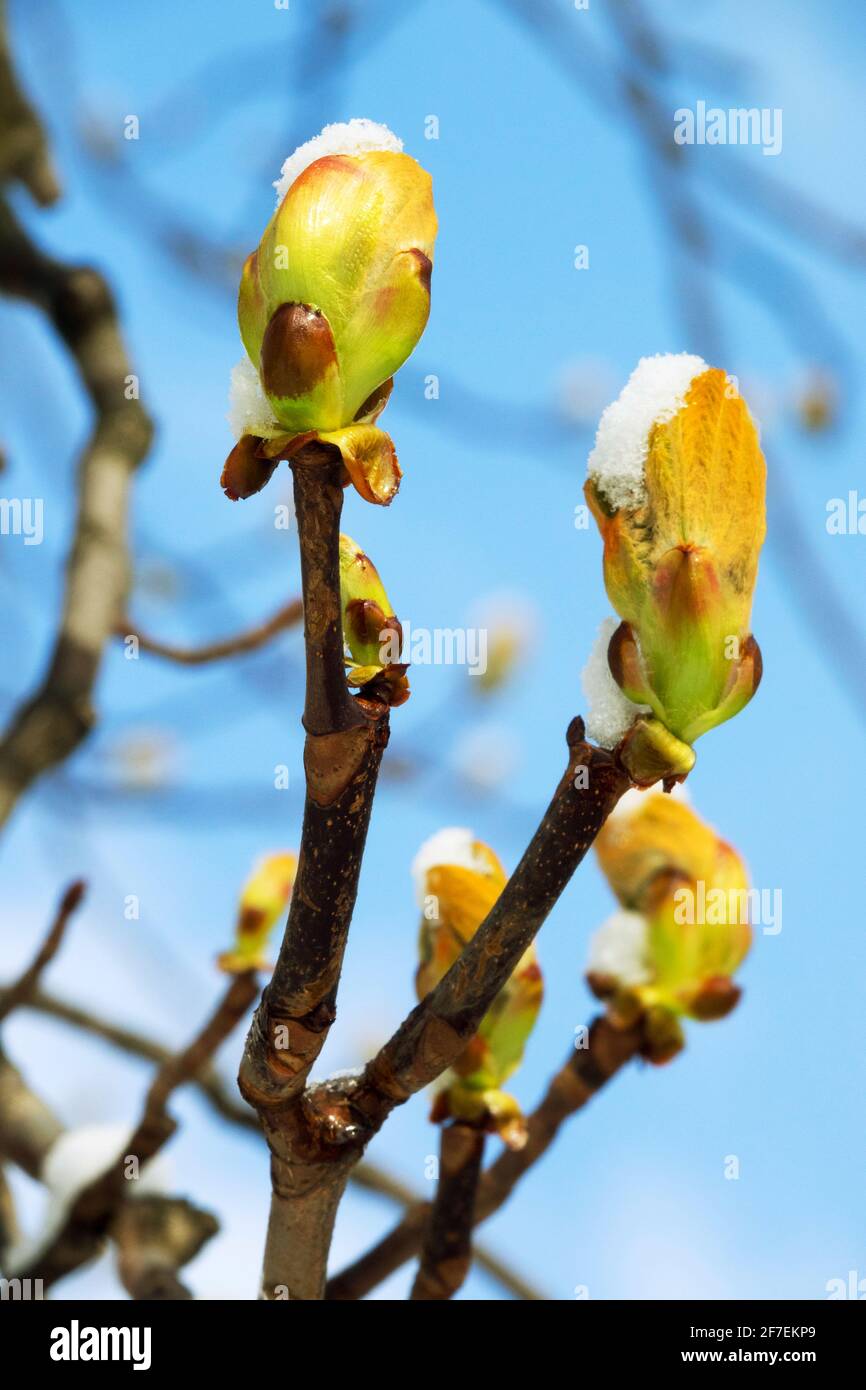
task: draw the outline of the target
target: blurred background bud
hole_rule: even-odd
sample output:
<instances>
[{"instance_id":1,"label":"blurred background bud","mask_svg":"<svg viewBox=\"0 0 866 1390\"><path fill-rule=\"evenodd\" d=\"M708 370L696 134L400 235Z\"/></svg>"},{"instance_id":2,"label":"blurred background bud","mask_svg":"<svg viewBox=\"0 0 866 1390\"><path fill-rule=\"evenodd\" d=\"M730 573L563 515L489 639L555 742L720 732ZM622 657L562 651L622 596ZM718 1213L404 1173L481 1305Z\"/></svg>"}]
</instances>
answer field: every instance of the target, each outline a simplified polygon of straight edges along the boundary
<instances>
[{"instance_id":1,"label":"blurred background bud","mask_svg":"<svg viewBox=\"0 0 866 1390\"><path fill-rule=\"evenodd\" d=\"M297 870L297 857L293 852L283 851L265 855L258 860L244 886L239 901L233 948L217 957L220 968L228 973L240 973L251 970L266 970L271 968L264 954L272 931L284 915L291 896Z\"/></svg>"}]
</instances>

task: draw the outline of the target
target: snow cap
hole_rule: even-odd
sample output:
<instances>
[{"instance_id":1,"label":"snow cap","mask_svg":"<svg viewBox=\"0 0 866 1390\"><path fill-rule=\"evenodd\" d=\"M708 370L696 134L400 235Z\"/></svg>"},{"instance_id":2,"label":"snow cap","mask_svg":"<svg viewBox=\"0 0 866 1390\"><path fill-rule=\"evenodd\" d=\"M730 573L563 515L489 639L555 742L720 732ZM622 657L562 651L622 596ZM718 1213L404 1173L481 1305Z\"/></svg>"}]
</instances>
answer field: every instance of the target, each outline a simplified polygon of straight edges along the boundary
<instances>
[{"instance_id":1,"label":"snow cap","mask_svg":"<svg viewBox=\"0 0 866 1390\"><path fill-rule=\"evenodd\" d=\"M403 142L385 126L364 118L354 118L345 123L335 123L325 126L321 133L298 147L284 162L281 169L281 176L274 184L279 205L294 182L313 162L330 155L355 155L370 151L389 151L399 153L403 151Z\"/></svg>"},{"instance_id":2,"label":"snow cap","mask_svg":"<svg viewBox=\"0 0 866 1390\"><path fill-rule=\"evenodd\" d=\"M641 359L617 399L604 410L588 462L588 475L613 510L638 507L644 500L644 469L648 453L649 437L654 424L670 420L684 405L685 397L694 378L709 369L700 356L683 354L659 354Z\"/></svg>"}]
</instances>

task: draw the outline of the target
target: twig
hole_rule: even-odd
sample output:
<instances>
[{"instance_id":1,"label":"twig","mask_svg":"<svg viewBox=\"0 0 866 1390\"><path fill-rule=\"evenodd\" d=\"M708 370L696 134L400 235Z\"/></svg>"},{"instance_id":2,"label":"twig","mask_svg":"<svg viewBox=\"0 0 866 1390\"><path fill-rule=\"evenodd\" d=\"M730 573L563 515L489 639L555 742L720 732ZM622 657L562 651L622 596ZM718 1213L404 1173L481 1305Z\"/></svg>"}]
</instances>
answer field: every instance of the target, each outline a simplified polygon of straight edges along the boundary
<instances>
[{"instance_id":1,"label":"twig","mask_svg":"<svg viewBox=\"0 0 866 1390\"><path fill-rule=\"evenodd\" d=\"M87 887L82 880L74 882L67 888L59 905L52 925L44 941L31 964L14 983L0 993L0 1024L16 1009L31 999L45 970L56 954L62 942L69 920L82 900Z\"/></svg>"},{"instance_id":2,"label":"twig","mask_svg":"<svg viewBox=\"0 0 866 1390\"><path fill-rule=\"evenodd\" d=\"M304 757L306 796L298 869L288 920L273 976L263 995L248 1037L238 1080L243 1095L259 1112L271 1151L272 1201L262 1279L263 1297L322 1298L327 1256L337 1204L346 1181L322 1184L318 1131L313 1134L302 1098L303 1087L335 1016L338 986L380 763L388 735L388 708L359 701L349 693L345 677L339 582L339 529L343 495L341 459L331 446L310 445L293 459L295 503L300 544L307 671L304 725L307 732Z\"/></svg>"},{"instance_id":3,"label":"twig","mask_svg":"<svg viewBox=\"0 0 866 1390\"><path fill-rule=\"evenodd\" d=\"M249 973L234 978L208 1022L187 1048L172 1056L160 1067L147 1094L142 1117L118 1160L79 1193L72 1204L62 1227L45 1249L38 1253L22 1277L41 1279L46 1288L97 1255L125 1196L129 1161L135 1157L137 1170L156 1155L176 1129L176 1122L167 1112L168 1099L177 1088L194 1078L233 1029L252 1002L257 991L255 976Z\"/></svg>"},{"instance_id":4,"label":"twig","mask_svg":"<svg viewBox=\"0 0 866 1390\"><path fill-rule=\"evenodd\" d=\"M431 1207L423 1243L420 1263L410 1296L413 1301L443 1301L452 1298L462 1285L471 1266L475 1205L486 1137L480 1127L460 1122L445 1125L441 1135L439 1176L436 1195Z\"/></svg>"},{"instance_id":5,"label":"twig","mask_svg":"<svg viewBox=\"0 0 866 1390\"><path fill-rule=\"evenodd\" d=\"M177 664L193 666L206 664L257 650L265 645L275 636L299 623L303 615L303 603L301 599L294 599L280 608L273 616L261 624L233 637L191 648L182 647L162 642L143 633L126 618L116 626L116 635L122 637L136 637L140 649Z\"/></svg>"},{"instance_id":6,"label":"twig","mask_svg":"<svg viewBox=\"0 0 866 1390\"><path fill-rule=\"evenodd\" d=\"M528 1141L522 1150L505 1150L480 1178L475 1211L475 1225L480 1224L502 1207L523 1175L543 1156L568 1118L579 1111L628 1062L638 1055L643 1041L640 1028L622 1030L614 1028L605 1016L598 1016L590 1027L587 1048L574 1051L554 1076L542 1101L528 1119ZM352 1300L362 1298L419 1251L431 1204L420 1203L407 1209L398 1225L367 1253L328 1282L326 1297L330 1300Z\"/></svg>"}]
</instances>

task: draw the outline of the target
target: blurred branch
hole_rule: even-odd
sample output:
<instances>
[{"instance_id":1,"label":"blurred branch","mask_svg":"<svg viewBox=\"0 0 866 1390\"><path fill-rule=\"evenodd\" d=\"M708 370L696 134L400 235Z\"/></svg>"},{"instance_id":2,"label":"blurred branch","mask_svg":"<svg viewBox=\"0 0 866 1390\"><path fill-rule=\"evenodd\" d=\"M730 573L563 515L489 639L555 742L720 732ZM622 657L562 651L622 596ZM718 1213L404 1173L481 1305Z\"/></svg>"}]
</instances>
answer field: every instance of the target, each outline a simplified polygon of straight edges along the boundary
<instances>
[{"instance_id":1,"label":"blurred branch","mask_svg":"<svg viewBox=\"0 0 866 1390\"><path fill-rule=\"evenodd\" d=\"M9 1254L21 1238L13 1196L4 1167L0 1164L0 1275L5 1274Z\"/></svg>"},{"instance_id":2,"label":"blurred branch","mask_svg":"<svg viewBox=\"0 0 866 1390\"><path fill-rule=\"evenodd\" d=\"M261 624L234 637L193 648L178 647L157 640L144 634L126 619L121 621L116 628L116 635L122 637L135 637L141 650L147 651L174 663L184 665L201 665L257 650L268 643L276 635L298 624L303 616L303 600L294 599L280 608L272 617Z\"/></svg>"},{"instance_id":3,"label":"blurred branch","mask_svg":"<svg viewBox=\"0 0 866 1390\"><path fill-rule=\"evenodd\" d=\"M565 1121L580 1110L625 1065L639 1054L642 1043L640 1027L624 1030L614 1028L605 1016L599 1016L591 1023L587 1047L573 1051L551 1081L543 1099L528 1118L528 1140L523 1150L504 1150L480 1178L473 1222L481 1224L504 1205L522 1176L536 1164L556 1138ZM399 1224L368 1252L328 1282L326 1297L330 1300L352 1300L362 1298L419 1251L431 1204L419 1203L407 1209Z\"/></svg>"},{"instance_id":4,"label":"blurred branch","mask_svg":"<svg viewBox=\"0 0 866 1390\"><path fill-rule=\"evenodd\" d=\"M185 1049L169 1057L159 1069L147 1093L141 1118L118 1160L76 1196L61 1228L46 1247L35 1256L28 1268L19 1272L21 1278L41 1279L46 1288L92 1259L98 1254L126 1195L127 1187L127 1164L135 1157L138 1170L158 1153L176 1129L176 1121L168 1114L167 1104L174 1091L197 1075L247 1011L257 992L255 975L248 973L234 978L205 1026Z\"/></svg>"},{"instance_id":5,"label":"blurred branch","mask_svg":"<svg viewBox=\"0 0 866 1390\"><path fill-rule=\"evenodd\" d=\"M78 512L68 565L63 613L46 675L38 689L18 710L0 742L0 825L8 818L19 797L37 777L67 757L87 734L94 720L90 701L106 643L113 631L128 583L126 517L130 479L149 447L153 426L139 402L118 326L114 303L105 280L92 268L67 265L39 251L6 202L0 202L0 291L32 302L46 314L74 359L97 420L79 464ZM0 62L0 111L7 119L0 127L0 170L29 171L28 182L49 193L42 168L42 137L32 137L21 155L20 126L36 120L32 112L22 116L22 102L6 52L5 62ZM0 11L0 45L5 45L5 9Z\"/></svg>"},{"instance_id":6,"label":"blurred branch","mask_svg":"<svg viewBox=\"0 0 866 1390\"><path fill-rule=\"evenodd\" d=\"M484 1151L485 1135L480 1127L460 1122L444 1125L441 1132L439 1174L436 1196L429 1210L419 1266L410 1296L413 1301L443 1301L452 1298L464 1282L472 1262L472 1235L476 1198Z\"/></svg>"},{"instance_id":7,"label":"blurred branch","mask_svg":"<svg viewBox=\"0 0 866 1390\"><path fill-rule=\"evenodd\" d=\"M219 1224L215 1217L184 1199L147 1194L121 1205L113 1224L112 1235L117 1251L118 1275L133 1300L166 1301L190 1300L193 1296L178 1277L178 1271L195 1257L207 1241L219 1232Z\"/></svg>"},{"instance_id":8,"label":"blurred branch","mask_svg":"<svg viewBox=\"0 0 866 1390\"><path fill-rule=\"evenodd\" d=\"M132 1298L187 1299L191 1296L177 1278L177 1269L190 1260L219 1228L214 1217L183 1199L157 1195L135 1198L119 1207L112 1223L106 1223L105 1234L117 1239L120 1277ZM41 1180L44 1164L52 1147L66 1131L47 1105L32 1091L18 1070L0 1052L0 1156L14 1162L37 1181ZM5 1178L0 1171L0 1268L4 1268L20 1235ZM87 1241L82 1235L78 1248L89 1258L100 1252L103 1238L94 1231Z\"/></svg>"},{"instance_id":9,"label":"blurred branch","mask_svg":"<svg viewBox=\"0 0 866 1390\"><path fill-rule=\"evenodd\" d=\"M49 932L31 964L14 983L0 993L0 1024L18 1007L30 1001L38 986L42 975L61 945L69 920L82 901L85 891L85 883L79 880L70 885L64 894Z\"/></svg>"},{"instance_id":10,"label":"blurred branch","mask_svg":"<svg viewBox=\"0 0 866 1390\"><path fill-rule=\"evenodd\" d=\"M21 183L39 205L48 206L57 200L61 191L43 127L17 81L8 40L7 0L0 0L0 185L15 182Z\"/></svg>"},{"instance_id":11,"label":"blurred branch","mask_svg":"<svg viewBox=\"0 0 866 1390\"><path fill-rule=\"evenodd\" d=\"M0 1049L0 1157L13 1163L33 1179L39 1181L43 1162L49 1150L63 1132L63 1126L50 1109L29 1087L20 1072Z\"/></svg>"}]
</instances>

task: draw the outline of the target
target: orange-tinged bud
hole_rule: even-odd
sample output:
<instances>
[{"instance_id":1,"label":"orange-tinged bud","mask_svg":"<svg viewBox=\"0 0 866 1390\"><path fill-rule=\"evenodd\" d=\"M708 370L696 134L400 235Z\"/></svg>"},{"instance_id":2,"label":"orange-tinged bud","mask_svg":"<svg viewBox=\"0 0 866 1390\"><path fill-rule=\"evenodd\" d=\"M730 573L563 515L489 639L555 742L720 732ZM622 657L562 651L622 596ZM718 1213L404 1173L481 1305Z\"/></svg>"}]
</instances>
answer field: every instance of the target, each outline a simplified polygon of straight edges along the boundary
<instances>
[{"instance_id":1,"label":"orange-tinged bud","mask_svg":"<svg viewBox=\"0 0 866 1390\"><path fill-rule=\"evenodd\" d=\"M604 414L590 464L586 496L603 538L605 583L610 600L623 621L609 643L610 672L630 700L650 708L670 733L687 743L738 712L753 695L761 676L760 652L750 630L751 607L760 549L765 535L765 466L756 430L744 401L724 373L692 357L643 359L620 398Z\"/></svg>"}]
</instances>

